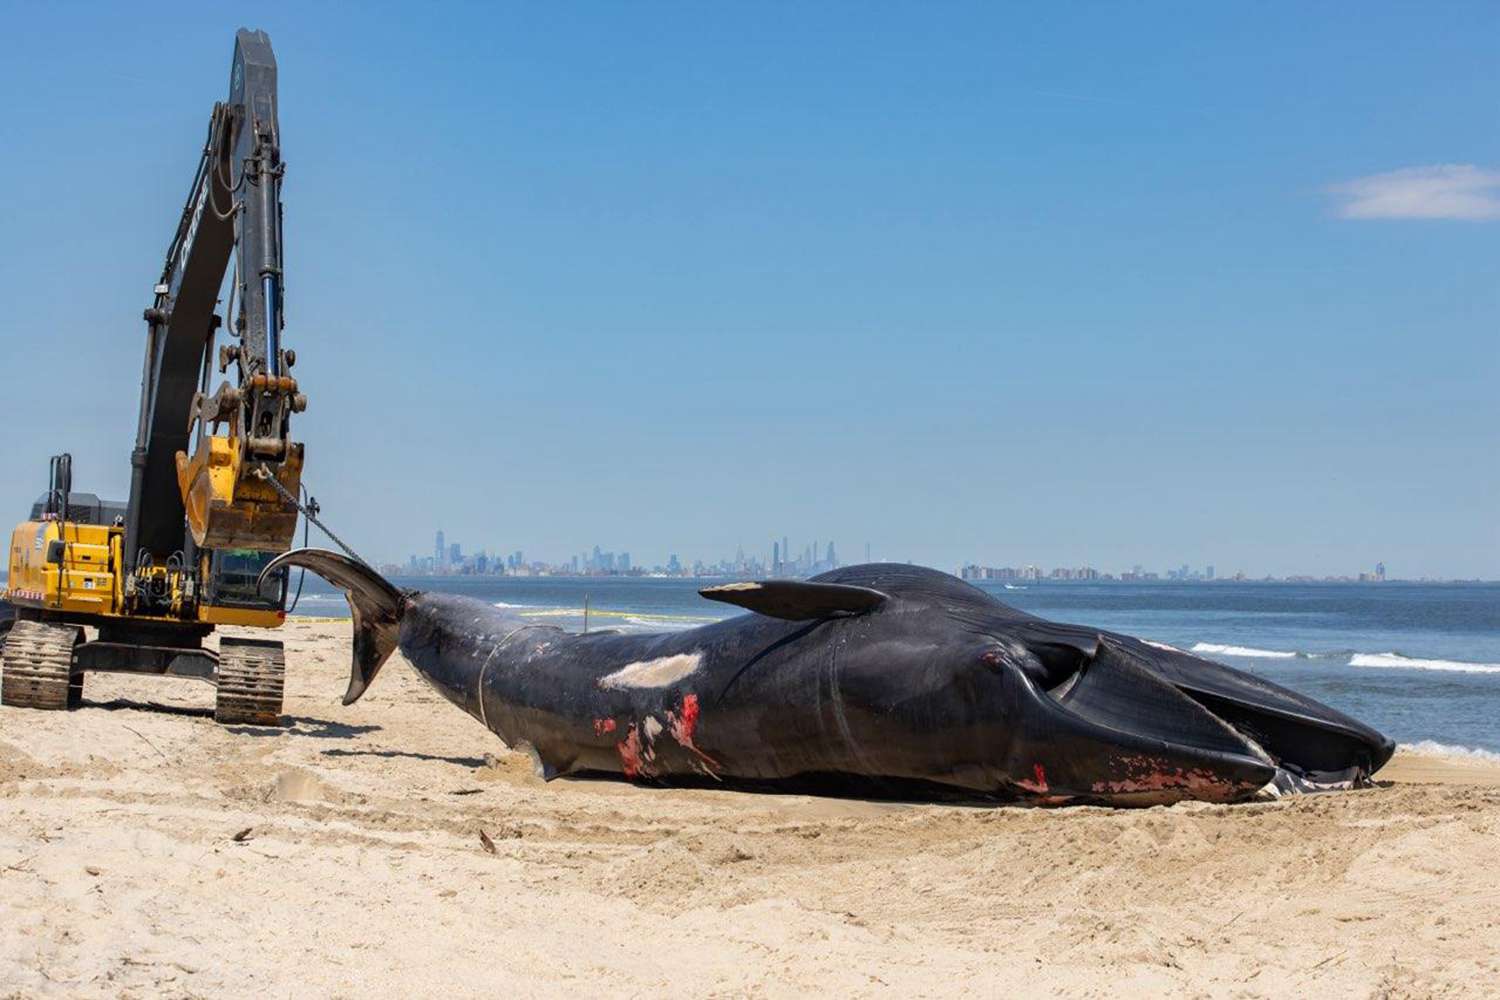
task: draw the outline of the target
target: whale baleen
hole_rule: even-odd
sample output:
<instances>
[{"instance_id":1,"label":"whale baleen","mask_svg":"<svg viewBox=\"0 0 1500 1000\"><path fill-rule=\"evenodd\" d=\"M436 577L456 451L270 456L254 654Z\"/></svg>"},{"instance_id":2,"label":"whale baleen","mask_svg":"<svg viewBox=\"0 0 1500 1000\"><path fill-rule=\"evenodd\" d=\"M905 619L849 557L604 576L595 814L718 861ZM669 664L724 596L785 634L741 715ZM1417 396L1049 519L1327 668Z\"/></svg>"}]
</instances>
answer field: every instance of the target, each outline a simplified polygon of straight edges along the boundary
<instances>
[{"instance_id":1,"label":"whale baleen","mask_svg":"<svg viewBox=\"0 0 1500 1000\"><path fill-rule=\"evenodd\" d=\"M899 564L852 565L806 581L778 580L722 584L699 592L751 612L689 630L655 634L571 633L462 596L397 589L367 565L328 551L306 548L279 555L265 570L301 565L345 590L353 617L353 663L345 705L360 697L395 648L441 693L513 747L529 750L544 778L579 772L611 772L640 782L719 781L746 787L820 788L857 794L885 789L1047 803L1157 804L1187 799L1227 802L1253 797L1366 785L1395 749L1390 739L1332 708L1255 676L1176 649L1097 629L1051 622L1008 607L983 591L939 571Z\"/></svg>"}]
</instances>

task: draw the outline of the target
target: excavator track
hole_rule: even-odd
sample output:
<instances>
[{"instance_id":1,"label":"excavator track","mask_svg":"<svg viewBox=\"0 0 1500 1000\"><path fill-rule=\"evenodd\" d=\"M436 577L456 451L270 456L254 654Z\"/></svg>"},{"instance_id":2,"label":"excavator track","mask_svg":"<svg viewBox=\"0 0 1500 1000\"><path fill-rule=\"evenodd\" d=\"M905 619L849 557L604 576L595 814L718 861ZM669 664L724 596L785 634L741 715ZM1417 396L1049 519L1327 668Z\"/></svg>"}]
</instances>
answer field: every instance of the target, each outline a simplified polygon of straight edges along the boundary
<instances>
[{"instance_id":1,"label":"excavator track","mask_svg":"<svg viewBox=\"0 0 1500 1000\"><path fill-rule=\"evenodd\" d=\"M285 661L283 646L281 642L224 637L220 642L219 661L216 676L217 691L214 717L217 722L228 725L278 726L283 703Z\"/></svg>"},{"instance_id":2,"label":"excavator track","mask_svg":"<svg viewBox=\"0 0 1500 1000\"><path fill-rule=\"evenodd\" d=\"M76 707L81 701L83 675L73 678L74 647L79 637L77 626L64 626L32 621L17 621L5 636L3 647L0 651L0 705L49 710L63 710Z\"/></svg>"}]
</instances>

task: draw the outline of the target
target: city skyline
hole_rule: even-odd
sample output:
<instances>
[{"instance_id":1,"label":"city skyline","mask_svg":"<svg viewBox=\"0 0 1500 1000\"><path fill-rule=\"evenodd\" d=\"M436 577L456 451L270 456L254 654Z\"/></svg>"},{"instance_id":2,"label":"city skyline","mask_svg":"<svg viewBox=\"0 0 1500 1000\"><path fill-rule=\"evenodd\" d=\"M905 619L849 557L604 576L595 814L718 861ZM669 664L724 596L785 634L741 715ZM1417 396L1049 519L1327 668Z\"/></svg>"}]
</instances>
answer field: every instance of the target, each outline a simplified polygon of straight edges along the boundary
<instances>
[{"instance_id":1,"label":"city skyline","mask_svg":"<svg viewBox=\"0 0 1500 1000\"><path fill-rule=\"evenodd\" d=\"M545 559L526 560L524 548L500 554L481 548L465 554L462 543L450 540L443 529L436 530L432 556L409 555L404 561L381 563L387 570L408 575L460 575L641 576L803 578L840 567L835 542L816 540L805 544L795 556L786 557L791 537L784 535L771 539L768 559L738 547L734 557L684 559L674 551L665 560L647 564L633 559L628 551L603 550L597 543L588 551L556 561ZM1340 572L1272 574L1250 574L1240 568L1220 575L1216 563L1180 564L1160 571L1136 562L1125 569L1100 569L1088 564L1065 565L1026 563L1015 565L986 565L971 560L948 570L965 580L1008 583L1051 582L1170 582L1203 583L1245 581L1312 582L1382 582L1401 578L1388 575L1385 562L1377 560L1364 569ZM892 559L875 561L907 562L911 560Z\"/></svg>"}]
</instances>

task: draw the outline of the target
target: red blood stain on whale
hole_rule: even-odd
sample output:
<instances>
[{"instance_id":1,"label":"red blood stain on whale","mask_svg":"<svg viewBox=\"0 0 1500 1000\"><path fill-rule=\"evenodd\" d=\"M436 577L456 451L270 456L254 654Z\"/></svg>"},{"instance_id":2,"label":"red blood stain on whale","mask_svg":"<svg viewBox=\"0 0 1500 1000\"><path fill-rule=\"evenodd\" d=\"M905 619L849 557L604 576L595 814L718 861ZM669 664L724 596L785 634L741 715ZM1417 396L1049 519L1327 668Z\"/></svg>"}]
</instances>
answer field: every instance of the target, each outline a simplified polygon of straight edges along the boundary
<instances>
[{"instance_id":1,"label":"red blood stain on whale","mask_svg":"<svg viewBox=\"0 0 1500 1000\"><path fill-rule=\"evenodd\" d=\"M1044 767L1041 763L1034 763L1033 768L1034 780L1020 779L1016 781L1016 785L1025 790L1037 794L1045 794L1049 792L1049 787Z\"/></svg>"},{"instance_id":2,"label":"red blood stain on whale","mask_svg":"<svg viewBox=\"0 0 1500 1000\"><path fill-rule=\"evenodd\" d=\"M622 771L625 777L633 779L642 774L644 770L644 763L642 759L642 746L638 730L635 725L630 725L625 738L617 743L617 748L622 764Z\"/></svg>"},{"instance_id":3,"label":"red blood stain on whale","mask_svg":"<svg viewBox=\"0 0 1500 1000\"><path fill-rule=\"evenodd\" d=\"M719 763L695 746L694 740L700 712L699 700L696 694L690 693L684 696L679 712L670 711L666 713L672 735L681 746L698 756L704 762L716 768Z\"/></svg>"}]
</instances>

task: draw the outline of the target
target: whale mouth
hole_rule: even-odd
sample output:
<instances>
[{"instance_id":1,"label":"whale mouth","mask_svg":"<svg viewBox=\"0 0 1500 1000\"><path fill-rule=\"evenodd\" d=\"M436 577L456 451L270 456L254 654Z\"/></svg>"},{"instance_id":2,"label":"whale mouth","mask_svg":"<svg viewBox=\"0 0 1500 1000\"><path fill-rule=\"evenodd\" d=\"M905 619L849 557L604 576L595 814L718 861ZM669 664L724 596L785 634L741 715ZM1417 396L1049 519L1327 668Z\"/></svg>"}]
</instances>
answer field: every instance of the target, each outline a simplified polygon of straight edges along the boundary
<instances>
[{"instance_id":1,"label":"whale mouth","mask_svg":"<svg viewBox=\"0 0 1500 1000\"><path fill-rule=\"evenodd\" d=\"M1047 693L1073 714L1102 726L1156 740L1217 753L1241 754L1270 763L1260 745L1151 669L1149 662L1109 639L1101 636L1095 654L1085 660L1078 671Z\"/></svg>"},{"instance_id":2,"label":"whale mouth","mask_svg":"<svg viewBox=\"0 0 1500 1000\"><path fill-rule=\"evenodd\" d=\"M1098 635L1093 651L1067 643L1028 643L1042 669L1028 673L1042 697L1089 727L1130 738L1132 744L1157 748L1183 771L1223 785L1223 798L1241 798L1258 791L1268 795L1363 787L1390 756L1392 743L1337 713L1233 668L1174 651L1168 654L1127 639ZM1132 793L1146 790L1140 774L1096 783L1094 790Z\"/></svg>"},{"instance_id":3,"label":"whale mouth","mask_svg":"<svg viewBox=\"0 0 1500 1000\"><path fill-rule=\"evenodd\" d=\"M353 651L349 684L342 699L344 705L351 705L364 694L383 665L398 645L400 621L406 605L406 596L369 566L344 555L321 549L305 548L290 551L277 556L261 571L261 582L281 566L297 566L305 568L344 591L353 623Z\"/></svg>"}]
</instances>

